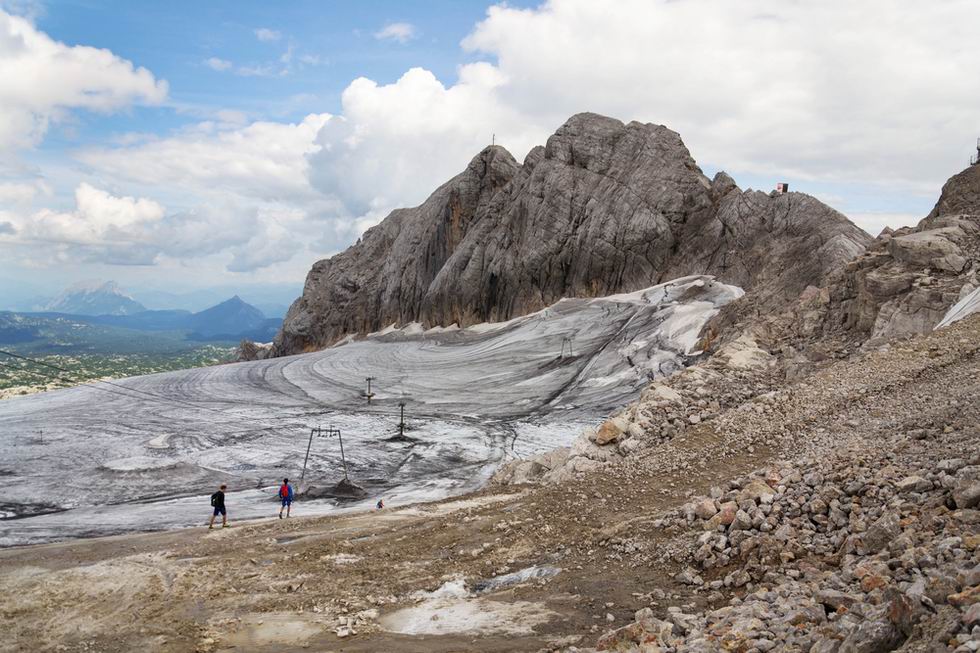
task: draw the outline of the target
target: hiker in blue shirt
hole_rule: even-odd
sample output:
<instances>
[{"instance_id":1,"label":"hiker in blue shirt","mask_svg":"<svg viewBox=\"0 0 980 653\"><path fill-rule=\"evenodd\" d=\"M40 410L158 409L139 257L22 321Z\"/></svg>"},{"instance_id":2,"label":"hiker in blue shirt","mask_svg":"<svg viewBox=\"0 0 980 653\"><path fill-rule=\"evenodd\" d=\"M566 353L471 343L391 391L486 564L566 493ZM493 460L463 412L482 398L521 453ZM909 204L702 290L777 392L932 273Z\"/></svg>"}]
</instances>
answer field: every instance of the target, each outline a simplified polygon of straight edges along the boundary
<instances>
[{"instance_id":1,"label":"hiker in blue shirt","mask_svg":"<svg viewBox=\"0 0 980 653\"><path fill-rule=\"evenodd\" d=\"M281 520L283 517L283 510L285 509L287 519L290 515L291 504L293 499L293 489L289 483L289 479L284 477L282 486L279 489L279 497L281 501L281 507L279 517Z\"/></svg>"}]
</instances>

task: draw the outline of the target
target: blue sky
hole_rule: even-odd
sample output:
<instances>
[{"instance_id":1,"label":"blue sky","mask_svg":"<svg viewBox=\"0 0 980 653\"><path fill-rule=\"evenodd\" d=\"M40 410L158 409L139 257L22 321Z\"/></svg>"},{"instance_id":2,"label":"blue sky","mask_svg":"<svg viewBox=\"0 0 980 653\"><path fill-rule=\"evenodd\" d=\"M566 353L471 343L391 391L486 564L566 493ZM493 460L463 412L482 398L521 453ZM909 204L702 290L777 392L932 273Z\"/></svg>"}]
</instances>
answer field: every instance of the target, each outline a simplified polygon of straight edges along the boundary
<instances>
[{"instance_id":1,"label":"blue sky","mask_svg":"<svg viewBox=\"0 0 980 653\"><path fill-rule=\"evenodd\" d=\"M68 124L50 131L34 155L39 163L61 160L66 150L118 139L129 133L163 134L221 111L239 111L251 120L296 121L311 113L339 112L341 93L353 79L362 76L384 83L396 80L410 67L421 66L448 83L455 79L457 66L475 57L461 51L458 44L486 14L486 1L398 2L392 1L361 3L301 1L284 3L202 2L51 2L35 6L37 26L55 39L70 45L88 45L108 49L170 83L169 99L161 106L135 106L107 115L90 112L77 112ZM375 36L388 25L411 24L414 34L405 40ZM224 71L214 70L207 62L219 60L232 66ZM531 3L510 2L511 7Z\"/></svg>"},{"instance_id":2,"label":"blue sky","mask_svg":"<svg viewBox=\"0 0 980 653\"><path fill-rule=\"evenodd\" d=\"M460 51L459 42L485 14L488 3L471 1L437 2L379 2L357 3L304 1L275 3L215 2L53 2L46 4L36 21L39 28L66 44L102 47L149 70L170 83L170 97L164 107L136 107L107 116L85 114L69 129L50 132L43 148L49 152L110 138L125 132L161 132L179 127L190 119L229 109L240 110L250 117L291 121L315 112L338 112L341 93L354 77L364 76L382 82L394 81L410 67L423 66L445 81L453 81L457 64L473 58ZM233 67L270 68L268 73L259 75L228 74L211 69L206 63L212 57L233 63ZM404 42L374 37L385 25L411 23L416 35ZM262 29L277 33L260 40L255 31ZM289 52L293 59L287 64L280 60Z\"/></svg>"},{"instance_id":3,"label":"blue sky","mask_svg":"<svg viewBox=\"0 0 980 653\"><path fill-rule=\"evenodd\" d=\"M130 289L187 292L208 288L285 288L292 293L314 261L342 250L395 207L416 204L465 165L493 135L520 159L575 112L594 111L622 119L661 123L679 132L706 174L726 169L743 188L771 189L778 180L821 198L871 232L915 222L930 210L944 180L965 166L980 128L980 88L971 83L980 55L971 27L980 20L980 4L966 0L948 0L925 7L910 0L804 3L710 0L550 0L546 2L47 2L0 0L0 291L2 297L50 293L78 279L114 279Z\"/></svg>"}]
</instances>

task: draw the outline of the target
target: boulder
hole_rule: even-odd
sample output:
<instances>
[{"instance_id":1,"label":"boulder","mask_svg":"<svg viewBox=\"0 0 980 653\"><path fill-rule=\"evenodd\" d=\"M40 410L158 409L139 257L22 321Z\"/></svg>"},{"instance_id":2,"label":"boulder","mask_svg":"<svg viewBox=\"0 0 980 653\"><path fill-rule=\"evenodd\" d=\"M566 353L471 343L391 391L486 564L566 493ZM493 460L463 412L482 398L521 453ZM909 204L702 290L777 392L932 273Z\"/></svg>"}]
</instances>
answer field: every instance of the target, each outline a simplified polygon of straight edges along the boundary
<instances>
[{"instance_id":1,"label":"boulder","mask_svg":"<svg viewBox=\"0 0 980 653\"><path fill-rule=\"evenodd\" d=\"M696 516L701 519L706 520L711 518L718 512L714 500L707 498L696 503L693 511Z\"/></svg>"},{"instance_id":2,"label":"boulder","mask_svg":"<svg viewBox=\"0 0 980 653\"><path fill-rule=\"evenodd\" d=\"M248 361L261 360L267 358L270 354L272 350L272 343L256 343L248 339L242 339L236 351L236 361Z\"/></svg>"},{"instance_id":3,"label":"boulder","mask_svg":"<svg viewBox=\"0 0 980 653\"><path fill-rule=\"evenodd\" d=\"M918 622L927 615L926 610L920 598L909 597L893 587L885 591L885 598L887 605L886 617L906 637L912 634L913 630Z\"/></svg>"},{"instance_id":4,"label":"boulder","mask_svg":"<svg viewBox=\"0 0 980 653\"><path fill-rule=\"evenodd\" d=\"M759 347L756 341L747 334L743 334L733 341L723 346L715 355L730 367L737 369L749 369L765 367L771 364L774 360L773 356Z\"/></svg>"},{"instance_id":5,"label":"boulder","mask_svg":"<svg viewBox=\"0 0 980 653\"><path fill-rule=\"evenodd\" d=\"M876 342L916 333L927 333L940 323L951 305L951 298L940 290L924 287L916 287L912 291L894 298L881 305L871 330L871 339Z\"/></svg>"},{"instance_id":6,"label":"boulder","mask_svg":"<svg viewBox=\"0 0 980 653\"><path fill-rule=\"evenodd\" d=\"M837 653L886 653L894 650L903 640L902 634L894 624L885 619L865 621L843 641Z\"/></svg>"},{"instance_id":7,"label":"boulder","mask_svg":"<svg viewBox=\"0 0 980 653\"><path fill-rule=\"evenodd\" d=\"M971 586L960 592L948 595L946 599L949 604L958 607L965 607L970 606L976 603L980 603L980 586Z\"/></svg>"},{"instance_id":8,"label":"boulder","mask_svg":"<svg viewBox=\"0 0 980 653\"><path fill-rule=\"evenodd\" d=\"M629 424L623 417L614 417L604 422L598 429L595 436L595 444L602 446L614 442L619 438L627 431Z\"/></svg>"},{"instance_id":9,"label":"boulder","mask_svg":"<svg viewBox=\"0 0 980 653\"><path fill-rule=\"evenodd\" d=\"M977 507L980 503L980 466L969 466L961 468L956 474L956 479L952 494L954 500L958 509L969 509Z\"/></svg>"},{"instance_id":10,"label":"boulder","mask_svg":"<svg viewBox=\"0 0 980 653\"><path fill-rule=\"evenodd\" d=\"M897 260L919 268L930 268L942 270L955 274L961 272L965 266L966 260L961 249L954 241L965 237L965 233L957 227L945 227L945 228L925 230L901 236L893 237L888 243L888 252Z\"/></svg>"},{"instance_id":11,"label":"boulder","mask_svg":"<svg viewBox=\"0 0 980 653\"><path fill-rule=\"evenodd\" d=\"M815 595L817 602L826 606L834 610L838 610L842 608L849 608L857 602L858 598L850 594L828 588L819 590Z\"/></svg>"},{"instance_id":12,"label":"boulder","mask_svg":"<svg viewBox=\"0 0 980 653\"><path fill-rule=\"evenodd\" d=\"M705 530L714 530L721 526L727 527L732 524L738 511L738 505L734 502L723 502L719 507L718 512L705 523Z\"/></svg>"},{"instance_id":13,"label":"boulder","mask_svg":"<svg viewBox=\"0 0 980 653\"><path fill-rule=\"evenodd\" d=\"M735 515L730 526L730 531L734 532L736 531L749 530L752 526L752 520L748 513L743 510L738 510Z\"/></svg>"},{"instance_id":14,"label":"boulder","mask_svg":"<svg viewBox=\"0 0 980 653\"><path fill-rule=\"evenodd\" d=\"M667 385L660 383L654 383L643 392L641 403L657 403L661 402L682 403L683 399L682 395Z\"/></svg>"},{"instance_id":15,"label":"boulder","mask_svg":"<svg viewBox=\"0 0 980 653\"><path fill-rule=\"evenodd\" d=\"M980 626L980 602L977 602L965 611L962 618L962 622L966 628L971 629Z\"/></svg>"},{"instance_id":16,"label":"boulder","mask_svg":"<svg viewBox=\"0 0 980 653\"><path fill-rule=\"evenodd\" d=\"M904 493L913 492L923 492L932 489L932 482L925 479L920 476L914 475L905 478L896 483L896 487L899 491Z\"/></svg>"},{"instance_id":17,"label":"boulder","mask_svg":"<svg viewBox=\"0 0 980 653\"><path fill-rule=\"evenodd\" d=\"M898 514L892 510L883 515L869 527L862 537L863 546L870 553L876 553L888 546L890 542L898 536L901 531L900 527Z\"/></svg>"},{"instance_id":18,"label":"boulder","mask_svg":"<svg viewBox=\"0 0 980 653\"><path fill-rule=\"evenodd\" d=\"M747 483L741 490L738 495L738 502L749 500L764 503L770 503L775 496L775 492L768 484L761 480L755 479Z\"/></svg>"}]
</instances>

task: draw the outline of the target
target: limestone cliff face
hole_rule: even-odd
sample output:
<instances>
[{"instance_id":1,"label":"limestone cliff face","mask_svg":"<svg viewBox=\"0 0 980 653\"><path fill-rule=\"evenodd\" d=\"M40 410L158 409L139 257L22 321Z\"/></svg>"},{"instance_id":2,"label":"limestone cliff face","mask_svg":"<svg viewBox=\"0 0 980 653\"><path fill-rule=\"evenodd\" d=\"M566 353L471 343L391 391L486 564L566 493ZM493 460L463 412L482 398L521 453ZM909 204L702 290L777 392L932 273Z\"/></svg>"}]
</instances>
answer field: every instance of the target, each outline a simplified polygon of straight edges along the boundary
<instances>
[{"instance_id":1,"label":"limestone cliff face","mask_svg":"<svg viewBox=\"0 0 980 653\"><path fill-rule=\"evenodd\" d=\"M935 208L918 225L882 233L863 253L830 277L825 288L805 293L794 312L805 316L792 321L802 336L817 341L834 334L873 345L892 338L931 331L942 319L953 304L976 289L980 281L980 166L974 165L951 178L944 186Z\"/></svg>"},{"instance_id":2,"label":"limestone cliff face","mask_svg":"<svg viewBox=\"0 0 980 653\"><path fill-rule=\"evenodd\" d=\"M349 334L371 332L389 324L417 321L429 326L503 320L534 311L568 296L597 296L642 288L689 274L709 274L747 289L758 288L764 304L776 305L797 296L808 285L820 285L829 272L862 252L871 239L840 214L811 197L797 193L777 195L740 190L725 172L710 180L701 171L677 134L661 125L622 122L593 114L574 115L542 146L531 149L521 166L502 147L485 148L462 173L438 189L420 207L396 210L347 251L313 265L302 296L290 307L273 353L283 355L326 346Z\"/></svg>"},{"instance_id":3,"label":"limestone cliff face","mask_svg":"<svg viewBox=\"0 0 980 653\"><path fill-rule=\"evenodd\" d=\"M422 314L428 288L467 235L491 198L513 178L519 167L511 155L501 147L489 147L473 159L464 171L439 188L419 207L395 210L380 224L366 231L360 240L341 254L316 262L307 277L303 294L290 308L274 344L273 355L284 355L323 347L348 334L367 333L387 324L412 322Z\"/></svg>"}]
</instances>

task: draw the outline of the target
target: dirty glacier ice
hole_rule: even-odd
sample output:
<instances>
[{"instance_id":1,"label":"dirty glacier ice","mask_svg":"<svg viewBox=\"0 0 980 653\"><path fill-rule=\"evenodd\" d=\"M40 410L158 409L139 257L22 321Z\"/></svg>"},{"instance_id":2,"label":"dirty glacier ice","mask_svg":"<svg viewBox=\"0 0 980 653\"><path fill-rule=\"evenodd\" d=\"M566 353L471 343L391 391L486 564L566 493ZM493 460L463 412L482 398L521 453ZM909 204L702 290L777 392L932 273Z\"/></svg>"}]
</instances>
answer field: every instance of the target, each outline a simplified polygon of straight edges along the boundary
<instances>
[{"instance_id":1,"label":"dirty glacier ice","mask_svg":"<svg viewBox=\"0 0 980 653\"><path fill-rule=\"evenodd\" d=\"M350 477L369 491L369 498L360 503L323 499L297 504L298 514L321 514L342 508L367 507L383 496L388 505L440 498L479 487L501 461L568 444L581 430L632 399L652 378L668 374L690 362L702 326L722 305L743 295L741 290L704 276L690 276L637 292L592 299L566 299L535 313L501 323L483 324L463 329L424 329L417 323L389 329L315 353L122 379L117 386L93 384L0 402L0 545L14 545L77 537L201 524L210 514L207 497L221 481L229 485L228 506L231 520L275 514L274 487L282 477L299 478L312 426L341 429ZM337 439L315 438L305 481L324 487L343 477ZM404 402L409 441L394 441L400 402ZM374 377L372 405L365 404L364 387L366 376Z\"/></svg>"}]
</instances>

